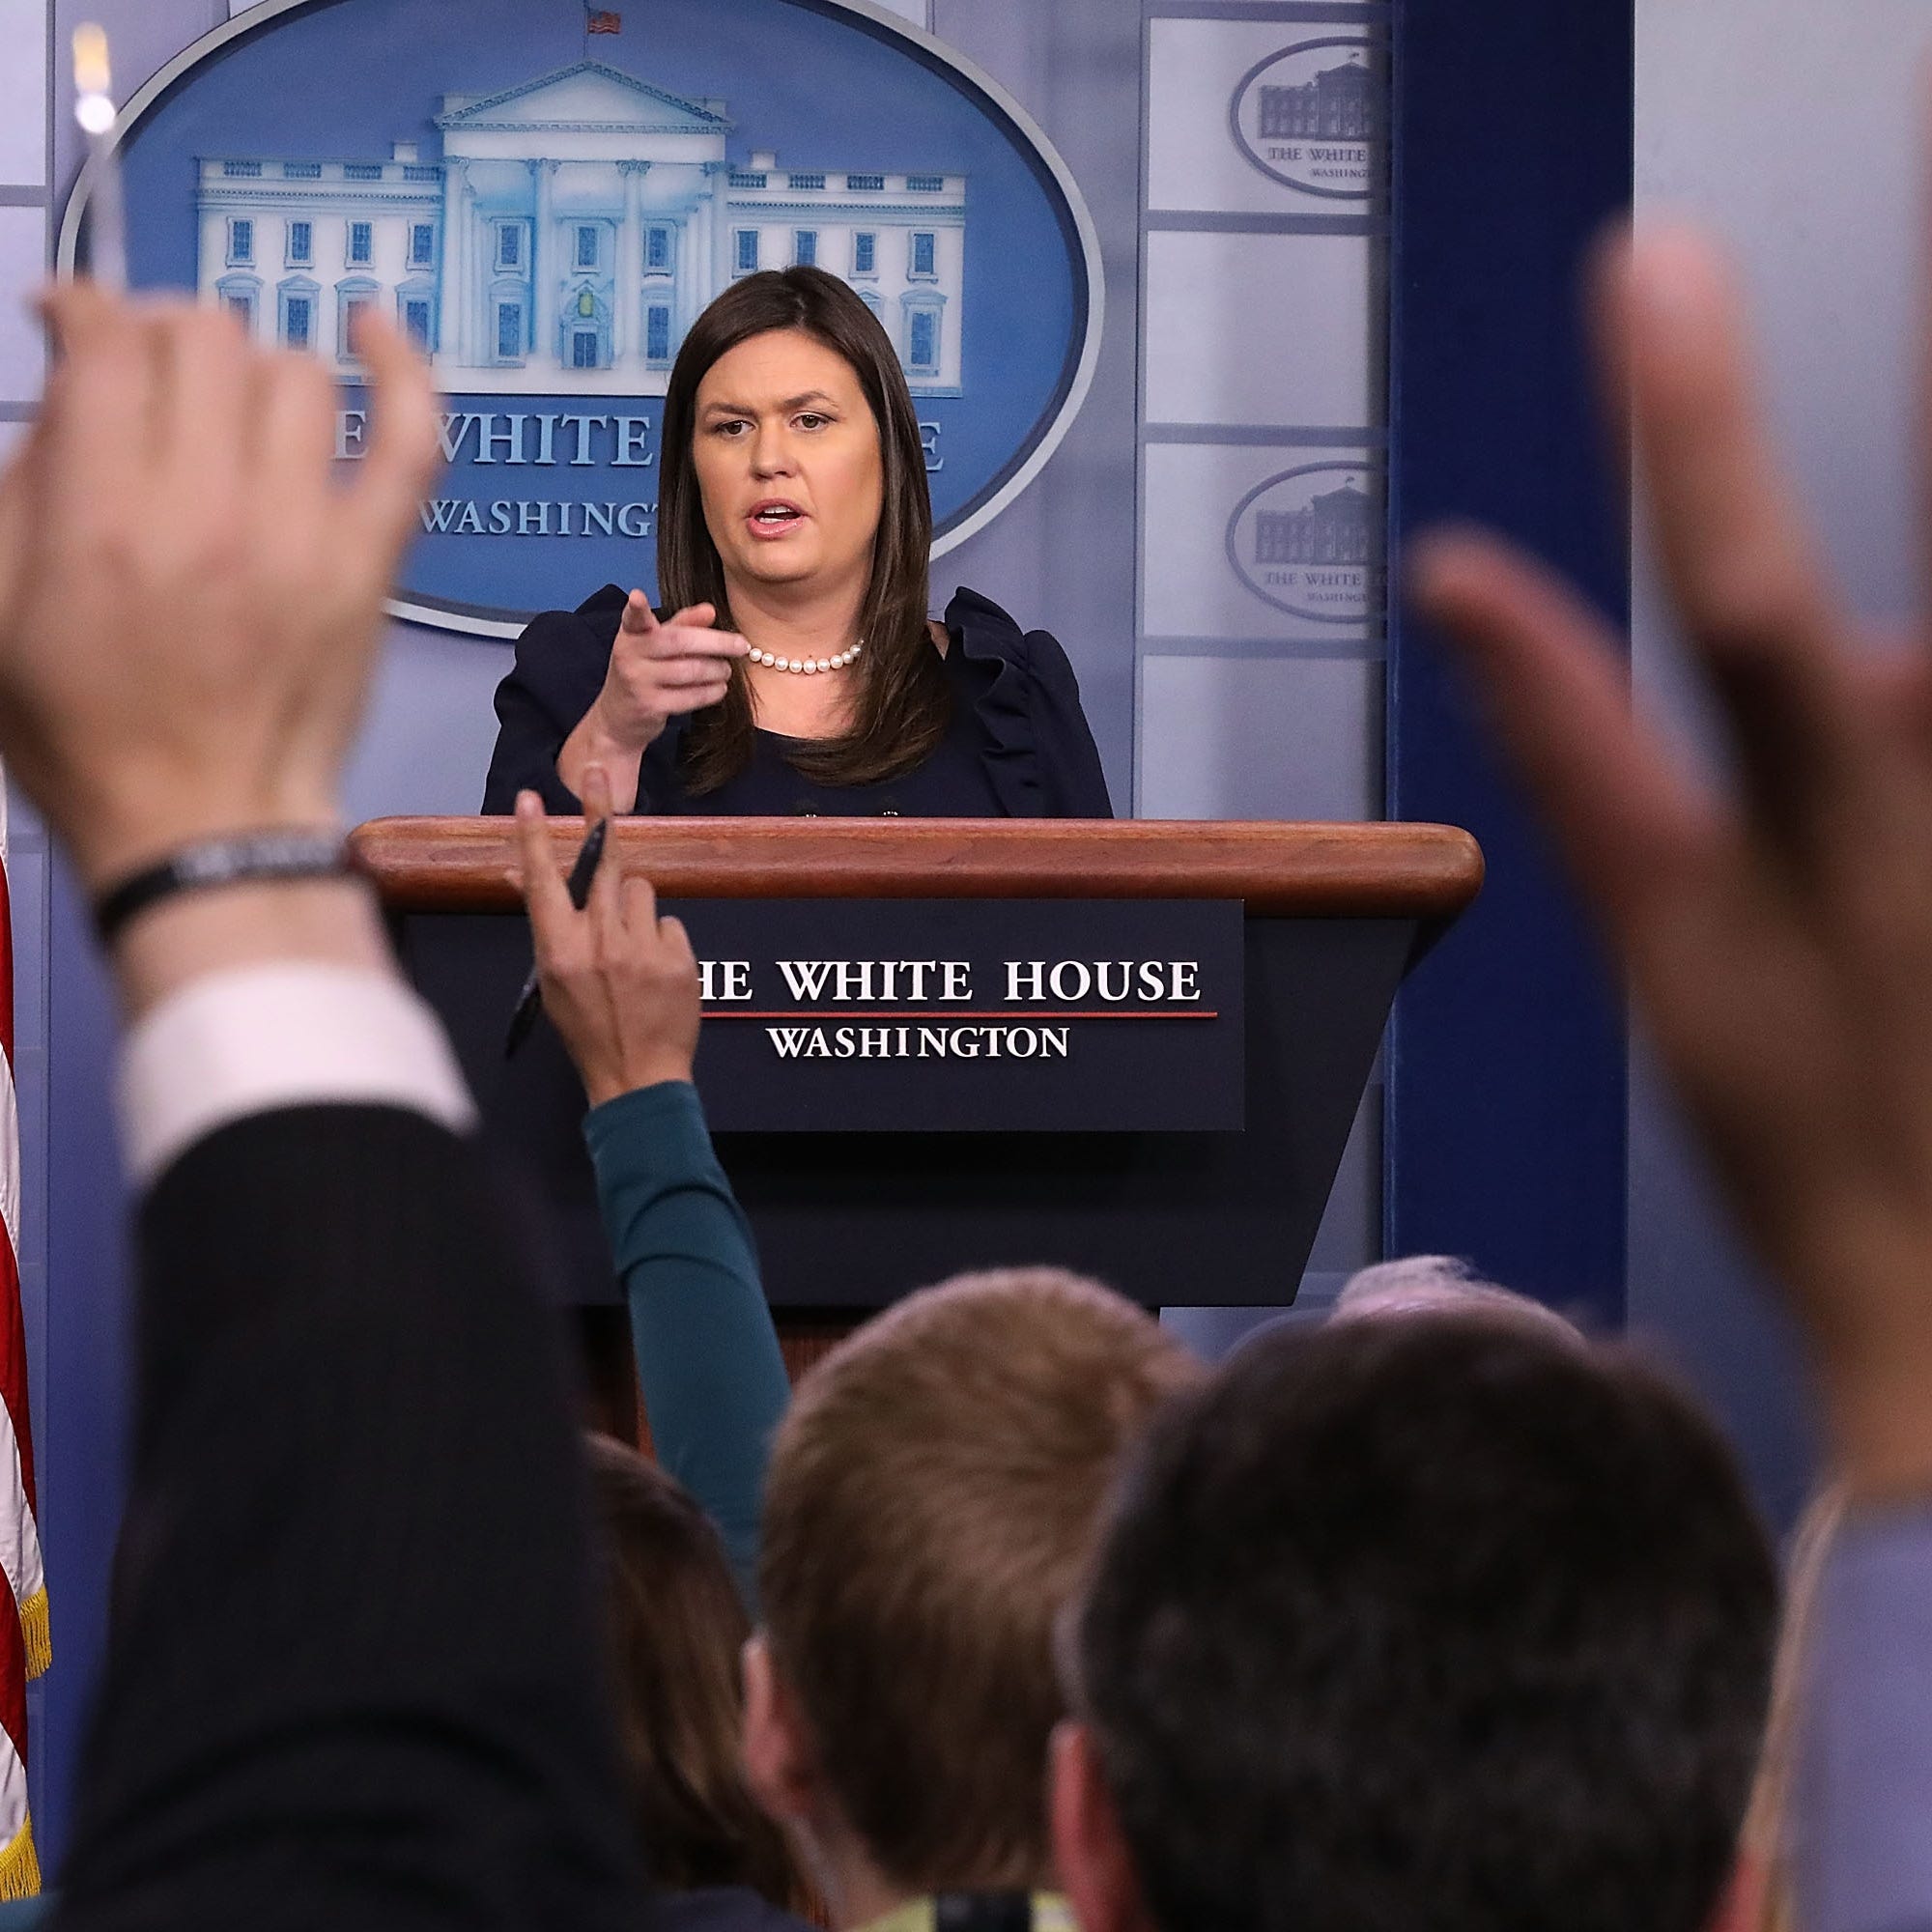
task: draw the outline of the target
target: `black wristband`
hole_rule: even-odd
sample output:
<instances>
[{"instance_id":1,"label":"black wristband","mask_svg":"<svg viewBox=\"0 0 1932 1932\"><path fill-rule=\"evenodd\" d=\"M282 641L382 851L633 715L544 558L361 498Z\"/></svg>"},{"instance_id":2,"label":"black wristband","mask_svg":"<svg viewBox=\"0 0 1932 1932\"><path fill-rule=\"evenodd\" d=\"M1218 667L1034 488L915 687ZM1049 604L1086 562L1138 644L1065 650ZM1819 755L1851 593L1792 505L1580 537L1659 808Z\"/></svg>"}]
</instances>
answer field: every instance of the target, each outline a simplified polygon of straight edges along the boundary
<instances>
[{"instance_id":1,"label":"black wristband","mask_svg":"<svg viewBox=\"0 0 1932 1932\"><path fill-rule=\"evenodd\" d=\"M107 946L132 919L155 904L180 894L242 883L298 880L347 875L351 868L343 837L332 831L269 830L226 836L192 845L109 888L96 898L93 910L97 935Z\"/></svg>"}]
</instances>

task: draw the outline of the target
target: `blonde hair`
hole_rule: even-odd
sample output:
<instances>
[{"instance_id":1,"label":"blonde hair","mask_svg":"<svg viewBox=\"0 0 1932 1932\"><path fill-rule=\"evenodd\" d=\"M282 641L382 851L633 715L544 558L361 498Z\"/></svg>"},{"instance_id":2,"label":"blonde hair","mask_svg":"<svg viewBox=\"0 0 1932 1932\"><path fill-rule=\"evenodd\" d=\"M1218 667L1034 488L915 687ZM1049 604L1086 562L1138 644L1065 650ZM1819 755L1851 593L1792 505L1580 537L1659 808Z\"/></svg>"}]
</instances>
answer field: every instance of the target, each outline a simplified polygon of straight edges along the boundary
<instances>
[{"instance_id":1,"label":"blonde hair","mask_svg":"<svg viewBox=\"0 0 1932 1932\"><path fill-rule=\"evenodd\" d=\"M804 1716L828 1788L882 1872L907 1889L1029 1887L1050 1864L1042 1794L1047 1740L1065 1708L1052 1662L1054 1621L1078 1584L1118 1463L1158 1406L1203 1372L1149 1314L1100 1286L1060 1269L1031 1268L962 1276L909 1297L835 1350L802 1383L774 1448L766 1497L759 1590L772 1658Z\"/></svg>"}]
</instances>

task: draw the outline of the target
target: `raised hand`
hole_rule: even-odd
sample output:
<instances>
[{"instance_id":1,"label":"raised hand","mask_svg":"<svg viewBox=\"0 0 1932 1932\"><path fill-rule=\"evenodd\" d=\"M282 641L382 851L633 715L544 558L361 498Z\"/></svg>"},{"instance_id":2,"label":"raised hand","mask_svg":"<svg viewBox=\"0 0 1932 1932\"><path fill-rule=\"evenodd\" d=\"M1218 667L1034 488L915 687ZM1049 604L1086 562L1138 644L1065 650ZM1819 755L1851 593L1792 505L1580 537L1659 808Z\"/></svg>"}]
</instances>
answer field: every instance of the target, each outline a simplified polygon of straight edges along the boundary
<instances>
[{"instance_id":1,"label":"raised hand","mask_svg":"<svg viewBox=\"0 0 1932 1932\"><path fill-rule=\"evenodd\" d=\"M660 735L670 719L720 702L728 688L734 662L746 656L750 647L742 636L715 629L716 609L707 602L684 608L661 623L643 593L634 589L625 605L600 694L566 742L558 758L559 776L582 796L582 773L590 762L602 764L610 774L617 808L628 810L635 802L638 765L644 750Z\"/></svg>"},{"instance_id":2,"label":"raised hand","mask_svg":"<svg viewBox=\"0 0 1932 1932\"><path fill-rule=\"evenodd\" d=\"M1879 656L1840 605L1768 441L1737 295L1714 249L1690 234L1670 231L1606 251L1595 293L1605 364L1628 387L1637 474L1650 503L1659 559L1684 631L1730 729L1737 778L1733 796L1713 796L1628 703L1620 643L1568 587L1498 540L1440 532L1417 548L1410 580L1417 602L1459 641L1501 734L1625 964L1635 997L1745 1229L1786 1285L1808 1330L1841 1460L1867 1490L1932 1486L1932 658L1923 636L1906 653Z\"/></svg>"},{"instance_id":3,"label":"raised hand","mask_svg":"<svg viewBox=\"0 0 1932 1932\"><path fill-rule=\"evenodd\" d=\"M678 919L657 917L654 889L641 874L625 874L616 845L608 848L582 913L574 907L553 851L541 799L526 790L517 798L517 840L522 882L532 928L545 1009L561 1035L593 1106L639 1088L672 1080L690 1081L699 1028L700 1000L697 969L687 933ZM586 823L608 816L612 809L610 781L602 766L592 764L582 774Z\"/></svg>"},{"instance_id":4,"label":"raised hand","mask_svg":"<svg viewBox=\"0 0 1932 1932\"><path fill-rule=\"evenodd\" d=\"M391 327L368 311L357 342L377 392L377 434L351 488L332 481L334 388L312 356L255 351L229 316L181 302L127 303L77 283L56 291L44 304L58 354L37 427L0 482L0 752L65 841L88 885L97 887L196 838L235 830L336 822L338 775L364 700L385 591L436 458L435 417L428 374Z\"/></svg>"}]
</instances>

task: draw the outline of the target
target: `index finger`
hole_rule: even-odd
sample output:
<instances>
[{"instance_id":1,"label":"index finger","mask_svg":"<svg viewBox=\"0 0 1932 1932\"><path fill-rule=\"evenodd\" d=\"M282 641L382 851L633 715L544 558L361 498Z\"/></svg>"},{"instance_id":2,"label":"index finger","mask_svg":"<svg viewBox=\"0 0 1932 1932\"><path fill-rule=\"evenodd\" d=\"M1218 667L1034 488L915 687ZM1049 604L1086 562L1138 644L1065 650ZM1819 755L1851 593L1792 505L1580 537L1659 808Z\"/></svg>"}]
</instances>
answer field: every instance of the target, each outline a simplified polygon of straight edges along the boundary
<instances>
[{"instance_id":1,"label":"index finger","mask_svg":"<svg viewBox=\"0 0 1932 1932\"><path fill-rule=\"evenodd\" d=\"M566 929L575 915L562 875L554 856L544 806L537 792L526 790L518 793L515 810L516 839L521 885L540 953L548 942Z\"/></svg>"},{"instance_id":2,"label":"index finger","mask_svg":"<svg viewBox=\"0 0 1932 1932\"><path fill-rule=\"evenodd\" d=\"M401 552L421 495L437 469L440 455L434 391L428 367L385 316L369 303L355 316L355 352L368 368L374 404L374 426L359 478L349 498L353 516L363 526L363 538L384 561L384 575Z\"/></svg>"},{"instance_id":3,"label":"index finger","mask_svg":"<svg viewBox=\"0 0 1932 1932\"><path fill-rule=\"evenodd\" d=\"M586 901L586 911L600 930L608 930L618 923L618 906L623 874L620 856L607 845L593 876ZM582 773L582 797L586 829L612 816L612 791L609 774L603 764L591 762Z\"/></svg>"}]
</instances>

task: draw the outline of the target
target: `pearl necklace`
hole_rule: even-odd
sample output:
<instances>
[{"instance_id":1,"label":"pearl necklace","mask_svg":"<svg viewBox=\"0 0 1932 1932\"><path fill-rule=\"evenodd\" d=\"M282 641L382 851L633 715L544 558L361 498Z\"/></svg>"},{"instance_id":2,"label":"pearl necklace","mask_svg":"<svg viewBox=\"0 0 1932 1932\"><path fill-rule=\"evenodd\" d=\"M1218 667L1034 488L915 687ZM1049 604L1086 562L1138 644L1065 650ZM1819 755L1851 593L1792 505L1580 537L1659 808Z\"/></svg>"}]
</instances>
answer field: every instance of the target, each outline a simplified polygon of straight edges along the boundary
<instances>
[{"instance_id":1,"label":"pearl necklace","mask_svg":"<svg viewBox=\"0 0 1932 1932\"><path fill-rule=\"evenodd\" d=\"M800 673L815 673L841 668L856 660L863 650L865 640L861 639L845 651L827 658L783 658L754 646L749 651L750 661L780 670Z\"/></svg>"}]
</instances>

